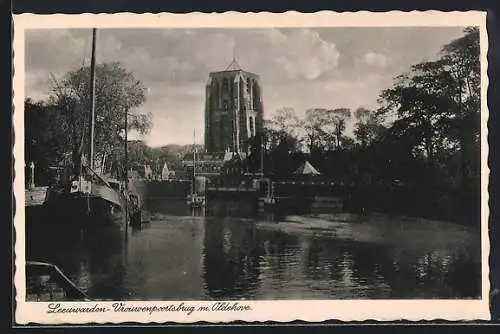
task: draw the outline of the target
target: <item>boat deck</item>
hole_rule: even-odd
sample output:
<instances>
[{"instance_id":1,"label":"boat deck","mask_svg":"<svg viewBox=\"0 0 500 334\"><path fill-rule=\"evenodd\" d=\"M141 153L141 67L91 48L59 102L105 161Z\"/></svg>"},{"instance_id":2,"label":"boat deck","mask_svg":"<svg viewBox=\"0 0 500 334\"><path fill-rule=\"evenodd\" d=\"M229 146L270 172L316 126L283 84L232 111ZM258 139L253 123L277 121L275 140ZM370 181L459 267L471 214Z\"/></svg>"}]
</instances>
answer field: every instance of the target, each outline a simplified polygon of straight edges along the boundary
<instances>
[{"instance_id":1,"label":"boat deck","mask_svg":"<svg viewBox=\"0 0 500 334\"><path fill-rule=\"evenodd\" d=\"M47 186L42 186L44 187L36 187L28 189L25 190L25 206L36 206L43 205L43 204L45 200L48 188Z\"/></svg>"}]
</instances>

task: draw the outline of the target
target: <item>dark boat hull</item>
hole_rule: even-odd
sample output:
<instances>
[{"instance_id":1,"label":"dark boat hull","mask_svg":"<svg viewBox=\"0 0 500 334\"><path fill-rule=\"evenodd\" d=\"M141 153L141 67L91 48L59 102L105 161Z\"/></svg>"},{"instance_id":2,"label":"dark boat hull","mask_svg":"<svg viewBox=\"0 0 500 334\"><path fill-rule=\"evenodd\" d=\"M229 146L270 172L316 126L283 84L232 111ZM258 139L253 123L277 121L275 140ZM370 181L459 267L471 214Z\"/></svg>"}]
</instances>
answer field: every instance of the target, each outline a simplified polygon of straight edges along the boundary
<instances>
[{"instance_id":1,"label":"dark boat hull","mask_svg":"<svg viewBox=\"0 0 500 334\"><path fill-rule=\"evenodd\" d=\"M120 221L122 211L120 206L105 199L97 196L88 195L80 193L64 193L60 194L52 194L44 204L42 217L44 221L38 222L45 226L55 226L63 228L86 227L114 224Z\"/></svg>"}]
</instances>

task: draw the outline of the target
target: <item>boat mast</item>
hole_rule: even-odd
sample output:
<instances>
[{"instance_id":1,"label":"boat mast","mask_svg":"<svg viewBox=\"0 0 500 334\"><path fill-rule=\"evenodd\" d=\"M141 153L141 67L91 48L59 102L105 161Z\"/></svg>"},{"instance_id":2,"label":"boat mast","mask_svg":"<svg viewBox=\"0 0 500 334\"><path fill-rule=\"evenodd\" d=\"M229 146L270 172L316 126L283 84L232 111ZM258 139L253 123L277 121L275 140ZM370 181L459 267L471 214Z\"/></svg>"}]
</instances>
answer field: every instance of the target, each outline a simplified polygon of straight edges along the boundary
<instances>
[{"instance_id":1,"label":"boat mast","mask_svg":"<svg viewBox=\"0 0 500 334\"><path fill-rule=\"evenodd\" d=\"M194 128L193 135L193 178L197 177L196 176L196 143L195 130Z\"/></svg>"},{"instance_id":2,"label":"boat mast","mask_svg":"<svg viewBox=\"0 0 500 334\"><path fill-rule=\"evenodd\" d=\"M94 138L95 116L95 80L96 82L95 75L95 60L96 38L96 28L93 28L92 33L92 49L90 69L90 100L91 110L89 124L89 149L88 164L93 171L94 167Z\"/></svg>"},{"instance_id":3,"label":"boat mast","mask_svg":"<svg viewBox=\"0 0 500 334\"><path fill-rule=\"evenodd\" d=\"M125 194L125 231L127 237L128 235L129 213L129 209L128 207L129 203L128 180L129 182L128 175L128 108L126 108L125 111L125 122L124 128L125 126L124 141L124 156L125 182L124 186Z\"/></svg>"},{"instance_id":4,"label":"boat mast","mask_svg":"<svg viewBox=\"0 0 500 334\"><path fill-rule=\"evenodd\" d=\"M96 28L93 28L92 33L92 50L91 54L90 75L90 105L91 109L89 123L89 141L88 162L88 166L91 170L92 173L94 169L94 133L95 111L95 59L96 37ZM87 196L87 215L91 216L91 206L90 193Z\"/></svg>"},{"instance_id":5,"label":"boat mast","mask_svg":"<svg viewBox=\"0 0 500 334\"><path fill-rule=\"evenodd\" d=\"M125 179L126 183L125 184L126 190L128 187L128 108L126 108L125 111L125 123L124 128L125 126L124 141L124 155Z\"/></svg>"}]
</instances>

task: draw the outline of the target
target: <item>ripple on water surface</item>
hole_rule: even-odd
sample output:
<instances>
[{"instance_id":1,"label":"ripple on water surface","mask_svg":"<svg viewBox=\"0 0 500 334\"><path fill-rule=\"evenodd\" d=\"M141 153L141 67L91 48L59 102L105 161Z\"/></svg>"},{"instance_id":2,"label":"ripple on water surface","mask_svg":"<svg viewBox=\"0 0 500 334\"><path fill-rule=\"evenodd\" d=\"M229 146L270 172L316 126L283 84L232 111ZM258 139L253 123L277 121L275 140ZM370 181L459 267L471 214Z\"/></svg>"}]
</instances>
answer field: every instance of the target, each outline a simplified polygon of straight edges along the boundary
<instances>
[{"instance_id":1,"label":"ripple on water surface","mask_svg":"<svg viewBox=\"0 0 500 334\"><path fill-rule=\"evenodd\" d=\"M221 299L327 299L384 298L477 298L480 293L480 271L479 232L449 223L403 218L390 218L379 215L364 217L349 215L289 216L277 222L251 218L207 217L200 215L169 215L163 212L152 213L151 223L138 230L129 230L126 237L122 228L77 237L55 245L53 239L40 237L30 247L29 253L55 263L92 297L102 299L180 300Z\"/></svg>"}]
</instances>

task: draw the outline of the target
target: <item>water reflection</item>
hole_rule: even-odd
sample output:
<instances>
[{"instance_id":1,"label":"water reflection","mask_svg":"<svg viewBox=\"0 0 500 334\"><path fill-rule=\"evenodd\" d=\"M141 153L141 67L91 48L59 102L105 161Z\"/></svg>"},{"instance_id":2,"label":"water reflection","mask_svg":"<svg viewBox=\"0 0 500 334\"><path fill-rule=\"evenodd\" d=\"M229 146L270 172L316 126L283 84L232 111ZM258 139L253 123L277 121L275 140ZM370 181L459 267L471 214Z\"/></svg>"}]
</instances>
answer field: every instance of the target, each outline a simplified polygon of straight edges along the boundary
<instances>
[{"instance_id":1,"label":"water reflection","mask_svg":"<svg viewBox=\"0 0 500 334\"><path fill-rule=\"evenodd\" d=\"M124 267L122 252L124 245L124 240L121 226L111 226L95 230L89 230L81 231L68 229L62 233L55 231L41 229L32 234L28 233L26 243L26 259L52 263L56 265L72 280L76 283L79 288L91 296L99 296L99 299L115 299L127 294L123 283Z\"/></svg>"},{"instance_id":2,"label":"water reflection","mask_svg":"<svg viewBox=\"0 0 500 334\"><path fill-rule=\"evenodd\" d=\"M201 264L204 235L204 224L203 217L184 216L167 218L160 220L153 220L150 225L128 236L126 263L127 271L125 278L126 285L130 287L128 299L168 300L189 299L204 299Z\"/></svg>"},{"instance_id":3,"label":"water reflection","mask_svg":"<svg viewBox=\"0 0 500 334\"><path fill-rule=\"evenodd\" d=\"M121 225L85 232L57 231L42 229L27 234L27 259L55 263L83 290L94 299L184 300L217 299L273 299L438 298L477 298L481 289L479 251L473 247L459 248L471 241L474 232L465 232L451 225L433 226L431 233L438 233L445 246L422 243L408 244L387 238L374 241L343 238L331 231L310 229L304 223L297 228L289 228L291 224L282 220L249 217L248 207L241 203L218 203L207 210L192 211L183 201L155 201L147 204L153 216L150 223L137 230L129 229L126 234ZM388 232L383 226L374 225L378 235ZM356 228L355 224L345 223L343 229ZM308 222L308 217L300 217L302 222ZM459 236L453 241L453 233Z\"/></svg>"},{"instance_id":4,"label":"water reflection","mask_svg":"<svg viewBox=\"0 0 500 334\"><path fill-rule=\"evenodd\" d=\"M216 200L208 201L206 209L206 215L213 217L230 217L251 218L255 218L257 214L256 208L257 204L256 202L247 199L229 198L230 199Z\"/></svg>"},{"instance_id":5,"label":"water reflection","mask_svg":"<svg viewBox=\"0 0 500 334\"><path fill-rule=\"evenodd\" d=\"M214 299L224 299L251 298L255 296L255 292L259 286L260 264L260 258L263 252L256 229L252 224L244 221L236 221L229 219L218 219L210 218L206 220L204 246L204 275L205 287L210 297Z\"/></svg>"}]
</instances>

